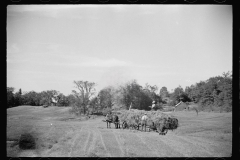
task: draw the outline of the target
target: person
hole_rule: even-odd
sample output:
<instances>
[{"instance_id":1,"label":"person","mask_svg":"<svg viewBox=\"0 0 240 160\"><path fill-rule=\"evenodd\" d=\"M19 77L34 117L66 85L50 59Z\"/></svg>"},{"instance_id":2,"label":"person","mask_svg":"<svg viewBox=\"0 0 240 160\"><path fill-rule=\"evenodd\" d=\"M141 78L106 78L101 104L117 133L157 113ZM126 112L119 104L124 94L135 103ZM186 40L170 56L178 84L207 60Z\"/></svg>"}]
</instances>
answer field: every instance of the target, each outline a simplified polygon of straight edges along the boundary
<instances>
[{"instance_id":1,"label":"person","mask_svg":"<svg viewBox=\"0 0 240 160\"><path fill-rule=\"evenodd\" d=\"M143 114L145 115L143 115L141 120L144 121L146 121L148 118L146 113Z\"/></svg>"},{"instance_id":2,"label":"person","mask_svg":"<svg viewBox=\"0 0 240 160\"><path fill-rule=\"evenodd\" d=\"M130 111L132 107L132 101L129 108Z\"/></svg>"},{"instance_id":3,"label":"person","mask_svg":"<svg viewBox=\"0 0 240 160\"><path fill-rule=\"evenodd\" d=\"M141 119L142 132L143 130L143 125L144 127L146 132L147 118L148 120L148 118L146 113L145 112Z\"/></svg>"},{"instance_id":4,"label":"person","mask_svg":"<svg viewBox=\"0 0 240 160\"><path fill-rule=\"evenodd\" d=\"M154 108L155 106L155 101L153 101L152 104L152 110L156 109Z\"/></svg>"}]
</instances>

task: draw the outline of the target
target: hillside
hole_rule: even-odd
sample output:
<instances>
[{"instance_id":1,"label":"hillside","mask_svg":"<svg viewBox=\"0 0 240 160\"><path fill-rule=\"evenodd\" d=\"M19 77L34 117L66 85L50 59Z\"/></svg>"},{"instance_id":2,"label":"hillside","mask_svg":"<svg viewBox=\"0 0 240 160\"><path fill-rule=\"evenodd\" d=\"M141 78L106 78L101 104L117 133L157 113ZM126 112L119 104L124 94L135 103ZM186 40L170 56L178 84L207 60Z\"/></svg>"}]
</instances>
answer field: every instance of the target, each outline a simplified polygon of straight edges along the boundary
<instances>
[{"instance_id":1,"label":"hillside","mask_svg":"<svg viewBox=\"0 0 240 160\"><path fill-rule=\"evenodd\" d=\"M214 113L200 112L197 117L194 111L187 112L183 111L169 113L178 118L180 126L175 131L170 131L164 136L159 135L155 132L148 132L134 131L119 129L114 129L113 124L111 129L107 129L106 123L102 122L103 116L92 118L88 120L74 117L68 113L69 108L61 107L51 107L47 108L31 106L21 106L7 109L7 157L70 157L230 157L232 150L232 113ZM36 139L36 149L32 150L20 150L16 142L22 133L31 133Z\"/></svg>"}]
</instances>

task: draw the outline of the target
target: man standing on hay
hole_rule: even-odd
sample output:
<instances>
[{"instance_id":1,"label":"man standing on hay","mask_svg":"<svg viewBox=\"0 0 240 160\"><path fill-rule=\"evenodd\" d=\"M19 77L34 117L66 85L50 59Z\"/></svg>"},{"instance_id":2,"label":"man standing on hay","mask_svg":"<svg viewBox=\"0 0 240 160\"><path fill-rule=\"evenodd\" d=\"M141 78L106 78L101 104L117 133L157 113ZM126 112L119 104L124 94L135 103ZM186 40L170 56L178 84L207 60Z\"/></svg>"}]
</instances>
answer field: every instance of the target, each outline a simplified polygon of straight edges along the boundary
<instances>
[{"instance_id":1,"label":"man standing on hay","mask_svg":"<svg viewBox=\"0 0 240 160\"><path fill-rule=\"evenodd\" d=\"M130 111L132 107L132 101L129 108Z\"/></svg>"},{"instance_id":2,"label":"man standing on hay","mask_svg":"<svg viewBox=\"0 0 240 160\"><path fill-rule=\"evenodd\" d=\"M152 109L150 110L155 110L155 107L156 105L154 100L152 103L152 106L148 106Z\"/></svg>"}]
</instances>

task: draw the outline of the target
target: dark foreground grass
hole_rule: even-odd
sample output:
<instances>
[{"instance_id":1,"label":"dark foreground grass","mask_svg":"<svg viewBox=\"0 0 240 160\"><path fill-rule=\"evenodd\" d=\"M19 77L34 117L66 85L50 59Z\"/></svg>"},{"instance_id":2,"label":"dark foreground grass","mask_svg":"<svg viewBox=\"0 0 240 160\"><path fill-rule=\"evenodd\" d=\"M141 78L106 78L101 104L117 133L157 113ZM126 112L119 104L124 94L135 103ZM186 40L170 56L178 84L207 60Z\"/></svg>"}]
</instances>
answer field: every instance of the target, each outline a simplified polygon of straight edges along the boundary
<instances>
[{"instance_id":1,"label":"dark foreground grass","mask_svg":"<svg viewBox=\"0 0 240 160\"><path fill-rule=\"evenodd\" d=\"M28 133L25 133L21 135L19 141L19 148L24 150L29 149L36 149L36 143L35 138L32 134Z\"/></svg>"}]
</instances>

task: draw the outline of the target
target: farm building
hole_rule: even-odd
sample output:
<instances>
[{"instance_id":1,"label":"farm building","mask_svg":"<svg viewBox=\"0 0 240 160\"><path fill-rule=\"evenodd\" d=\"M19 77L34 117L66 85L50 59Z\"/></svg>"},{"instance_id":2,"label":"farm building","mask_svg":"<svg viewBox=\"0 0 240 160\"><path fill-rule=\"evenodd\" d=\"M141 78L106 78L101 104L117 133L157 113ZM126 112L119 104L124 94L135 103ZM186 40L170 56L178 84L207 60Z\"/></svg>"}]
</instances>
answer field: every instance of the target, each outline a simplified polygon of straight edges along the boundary
<instances>
[{"instance_id":1,"label":"farm building","mask_svg":"<svg viewBox=\"0 0 240 160\"><path fill-rule=\"evenodd\" d=\"M57 99L54 97L52 97L51 102L51 106L56 106L57 102Z\"/></svg>"},{"instance_id":2,"label":"farm building","mask_svg":"<svg viewBox=\"0 0 240 160\"><path fill-rule=\"evenodd\" d=\"M175 111L181 111L185 109L187 109L188 105L185 103L181 101L176 105L175 106Z\"/></svg>"}]
</instances>

